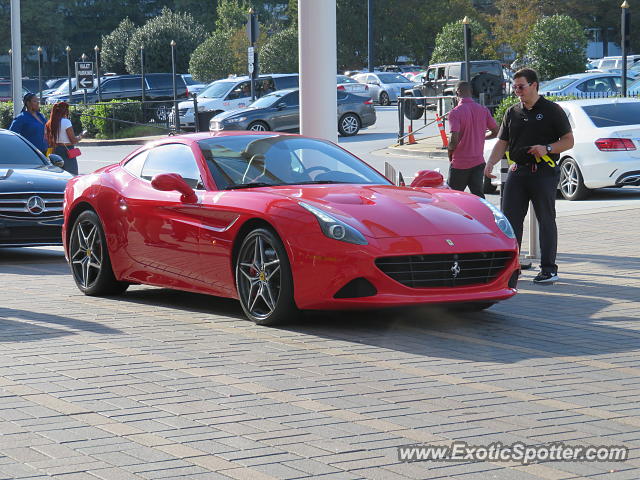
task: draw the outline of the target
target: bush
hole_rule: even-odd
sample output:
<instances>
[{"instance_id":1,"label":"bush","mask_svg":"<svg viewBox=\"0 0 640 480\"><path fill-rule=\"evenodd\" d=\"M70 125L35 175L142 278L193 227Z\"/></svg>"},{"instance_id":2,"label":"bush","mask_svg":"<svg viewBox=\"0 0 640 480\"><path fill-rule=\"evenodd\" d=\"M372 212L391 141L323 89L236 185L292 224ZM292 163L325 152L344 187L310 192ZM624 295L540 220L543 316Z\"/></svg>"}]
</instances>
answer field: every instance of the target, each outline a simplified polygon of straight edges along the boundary
<instances>
[{"instance_id":1,"label":"bush","mask_svg":"<svg viewBox=\"0 0 640 480\"><path fill-rule=\"evenodd\" d=\"M536 22L526 47L526 55L530 60L530 67L536 69L542 81L572 73L584 71L586 60L585 54L587 43L587 39L582 26L574 19L565 15L554 15L550 17L544 17Z\"/></svg>"},{"instance_id":2,"label":"bush","mask_svg":"<svg viewBox=\"0 0 640 480\"><path fill-rule=\"evenodd\" d=\"M203 26L197 22L191 14L185 13L174 13L166 7L159 16L151 19L144 25L136 30L129 43L125 56L125 62L127 71L133 74L140 73L140 47L144 45L145 59L145 72L171 72L172 66L170 41L176 41L175 52L176 72L180 73L187 72L190 58L193 52L206 39L206 32Z\"/></svg>"},{"instance_id":3,"label":"bush","mask_svg":"<svg viewBox=\"0 0 640 480\"><path fill-rule=\"evenodd\" d=\"M299 68L298 49L298 32L297 27L293 26L286 29L272 36L260 50L259 64L261 72L278 73L285 73L298 72Z\"/></svg>"},{"instance_id":4,"label":"bush","mask_svg":"<svg viewBox=\"0 0 640 480\"><path fill-rule=\"evenodd\" d=\"M217 31L210 36L200 45L196 48L191 57L189 65L189 71L196 80L204 82L209 82L220 78L224 78L234 72L234 57L229 43L230 39L229 33Z\"/></svg>"},{"instance_id":5,"label":"bush","mask_svg":"<svg viewBox=\"0 0 640 480\"><path fill-rule=\"evenodd\" d=\"M102 37L101 65L103 71L107 71L114 72L118 74L122 74L126 73L125 54L131 39L136 29L135 25L129 18L125 18L111 33Z\"/></svg>"}]
</instances>

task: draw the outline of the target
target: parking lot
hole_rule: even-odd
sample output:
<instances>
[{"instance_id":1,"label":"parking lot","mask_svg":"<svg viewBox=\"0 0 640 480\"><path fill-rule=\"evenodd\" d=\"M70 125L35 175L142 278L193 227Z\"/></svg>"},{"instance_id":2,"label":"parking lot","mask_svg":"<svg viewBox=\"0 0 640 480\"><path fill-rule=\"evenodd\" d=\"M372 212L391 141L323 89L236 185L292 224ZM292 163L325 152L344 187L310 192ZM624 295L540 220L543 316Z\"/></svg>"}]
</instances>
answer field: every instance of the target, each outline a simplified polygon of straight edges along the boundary
<instances>
[{"instance_id":1,"label":"parking lot","mask_svg":"<svg viewBox=\"0 0 640 480\"><path fill-rule=\"evenodd\" d=\"M463 314L434 308L352 313L317 312L305 315L298 323L275 329L255 326L244 319L238 302L138 285L119 298L86 298L75 288L60 248L0 249L0 339L3 348L0 357L0 478L125 479L311 478L334 479L553 479L596 478L616 480L637 479L640 462L639 378L640 260L636 250L640 227L635 202L621 202L603 210L596 200L579 210L560 215L559 261L561 281L553 286L532 285L533 271L524 271L518 296L483 313ZM461 440L476 445L524 443L530 445L563 442L574 445L623 445L631 450L626 462L548 462L525 465L515 462L429 461L406 463L399 461L397 447L416 443L445 445Z\"/></svg>"}]
</instances>

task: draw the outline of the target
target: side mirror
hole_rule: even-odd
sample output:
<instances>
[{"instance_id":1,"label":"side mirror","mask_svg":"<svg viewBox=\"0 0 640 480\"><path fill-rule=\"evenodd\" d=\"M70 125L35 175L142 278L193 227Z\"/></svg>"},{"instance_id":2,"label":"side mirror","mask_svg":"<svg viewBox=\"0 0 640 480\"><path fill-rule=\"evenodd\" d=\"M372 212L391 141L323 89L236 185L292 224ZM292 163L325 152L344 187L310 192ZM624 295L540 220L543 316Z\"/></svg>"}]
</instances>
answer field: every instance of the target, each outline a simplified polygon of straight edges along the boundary
<instances>
[{"instance_id":1,"label":"side mirror","mask_svg":"<svg viewBox=\"0 0 640 480\"><path fill-rule=\"evenodd\" d=\"M154 176L151 182L153 188L160 191L177 191L182 194L181 201L187 203L195 203L197 200L197 196L194 191L178 173L167 173L165 174L159 174Z\"/></svg>"},{"instance_id":2,"label":"side mirror","mask_svg":"<svg viewBox=\"0 0 640 480\"><path fill-rule=\"evenodd\" d=\"M412 182L410 186L413 187L428 187L433 188L442 187L444 184L444 179L443 175L439 172L432 170L421 170L416 176Z\"/></svg>"},{"instance_id":3,"label":"side mirror","mask_svg":"<svg viewBox=\"0 0 640 480\"><path fill-rule=\"evenodd\" d=\"M63 168L64 166L64 162L63 158L56 154L49 154L49 159L53 165L58 166L56 167Z\"/></svg>"}]
</instances>

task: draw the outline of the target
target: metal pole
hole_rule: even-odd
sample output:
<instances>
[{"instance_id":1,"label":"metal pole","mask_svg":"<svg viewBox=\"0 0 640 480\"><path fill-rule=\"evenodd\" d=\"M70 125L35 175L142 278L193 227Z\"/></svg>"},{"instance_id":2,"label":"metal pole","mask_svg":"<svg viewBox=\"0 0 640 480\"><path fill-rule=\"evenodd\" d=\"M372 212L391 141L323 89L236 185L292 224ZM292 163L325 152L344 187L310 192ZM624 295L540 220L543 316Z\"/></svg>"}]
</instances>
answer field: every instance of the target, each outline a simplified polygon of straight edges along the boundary
<instances>
[{"instance_id":1,"label":"metal pole","mask_svg":"<svg viewBox=\"0 0 640 480\"><path fill-rule=\"evenodd\" d=\"M102 101L101 96L101 91L100 70L100 58L99 53L100 49L97 45L94 48L95 53L96 73L97 83L97 87L98 101L100 102Z\"/></svg>"},{"instance_id":2,"label":"metal pole","mask_svg":"<svg viewBox=\"0 0 640 480\"><path fill-rule=\"evenodd\" d=\"M622 61L622 96L627 97L627 51L629 40L630 31L629 31L629 3L625 0L621 6L621 29Z\"/></svg>"},{"instance_id":3,"label":"metal pole","mask_svg":"<svg viewBox=\"0 0 640 480\"><path fill-rule=\"evenodd\" d=\"M180 126L180 122L178 109L177 94L176 74L175 53L175 49L176 43L173 39L170 44L171 46L171 52L172 70L173 92L174 114L174 118L175 130L179 131Z\"/></svg>"},{"instance_id":4,"label":"metal pole","mask_svg":"<svg viewBox=\"0 0 640 480\"><path fill-rule=\"evenodd\" d=\"M299 33L300 85L300 125L302 134L331 141L337 143L337 104L336 71L337 62L336 53L336 0L299 0Z\"/></svg>"},{"instance_id":5,"label":"metal pole","mask_svg":"<svg viewBox=\"0 0 640 480\"><path fill-rule=\"evenodd\" d=\"M11 10L10 17L11 15L11 63L12 93L14 116L17 116L21 110L22 85L21 46L20 4L20 0L11 0L10 4Z\"/></svg>"},{"instance_id":6,"label":"metal pole","mask_svg":"<svg viewBox=\"0 0 640 480\"><path fill-rule=\"evenodd\" d=\"M374 11L373 0L368 0L368 71L373 72L375 67L374 63L374 17Z\"/></svg>"},{"instance_id":7,"label":"metal pole","mask_svg":"<svg viewBox=\"0 0 640 480\"><path fill-rule=\"evenodd\" d=\"M70 53L71 49L68 45L65 50L66 50L67 60L68 78L68 98L70 102L72 94L71 72Z\"/></svg>"},{"instance_id":8,"label":"metal pole","mask_svg":"<svg viewBox=\"0 0 640 480\"><path fill-rule=\"evenodd\" d=\"M141 89L142 93L141 98L143 103L145 100L146 91L145 78L145 70L144 51L144 47L145 46L141 45L140 49L141 81Z\"/></svg>"},{"instance_id":9,"label":"metal pole","mask_svg":"<svg viewBox=\"0 0 640 480\"><path fill-rule=\"evenodd\" d=\"M37 52L38 50L38 82L39 100L41 104L42 102L42 47L38 47Z\"/></svg>"},{"instance_id":10,"label":"metal pole","mask_svg":"<svg viewBox=\"0 0 640 480\"><path fill-rule=\"evenodd\" d=\"M195 93L192 98L193 98L194 118L195 127L195 131L198 132L200 131L199 122L198 105L197 100L197 96Z\"/></svg>"},{"instance_id":11,"label":"metal pole","mask_svg":"<svg viewBox=\"0 0 640 480\"><path fill-rule=\"evenodd\" d=\"M14 116L16 115L15 112L15 107L14 90L13 69L12 49L8 49L9 60L10 58L9 65L9 77L11 80L11 95L12 101L14 104Z\"/></svg>"},{"instance_id":12,"label":"metal pole","mask_svg":"<svg viewBox=\"0 0 640 480\"><path fill-rule=\"evenodd\" d=\"M539 228L536 214L532 203L530 203L529 208L529 254L524 258L532 259L536 259L540 258L539 230Z\"/></svg>"},{"instance_id":13,"label":"metal pole","mask_svg":"<svg viewBox=\"0 0 640 480\"><path fill-rule=\"evenodd\" d=\"M83 102L86 106L87 100L87 89L85 88L83 88ZM87 57L85 53L82 53L81 58L83 62L86 62L86 59ZM78 87L81 85L77 85ZM71 99L70 100L71 102Z\"/></svg>"},{"instance_id":14,"label":"metal pole","mask_svg":"<svg viewBox=\"0 0 640 480\"><path fill-rule=\"evenodd\" d=\"M465 65L465 76L464 80L470 83L470 73L469 54L470 34L471 36L470 27L470 22L469 18L465 16L463 20L464 51Z\"/></svg>"}]
</instances>

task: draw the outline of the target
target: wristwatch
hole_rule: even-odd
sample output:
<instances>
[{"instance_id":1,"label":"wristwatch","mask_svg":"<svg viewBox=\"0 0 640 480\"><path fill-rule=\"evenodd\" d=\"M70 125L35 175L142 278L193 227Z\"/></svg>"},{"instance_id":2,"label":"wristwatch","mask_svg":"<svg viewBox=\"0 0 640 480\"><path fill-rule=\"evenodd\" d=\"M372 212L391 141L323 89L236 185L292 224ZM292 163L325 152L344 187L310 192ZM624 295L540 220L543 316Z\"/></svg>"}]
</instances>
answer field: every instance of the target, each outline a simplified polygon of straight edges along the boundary
<instances>
[{"instance_id":1,"label":"wristwatch","mask_svg":"<svg viewBox=\"0 0 640 480\"><path fill-rule=\"evenodd\" d=\"M546 148L547 153L551 153L552 149L552 147L549 143L548 145L547 143Z\"/></svg>"}]
</instances>

